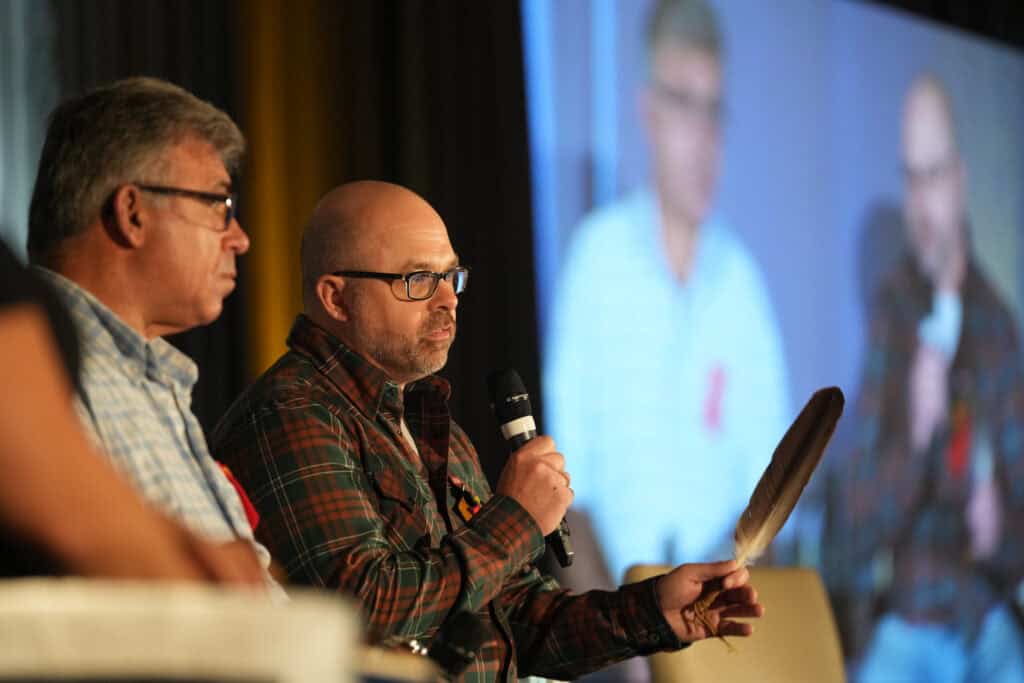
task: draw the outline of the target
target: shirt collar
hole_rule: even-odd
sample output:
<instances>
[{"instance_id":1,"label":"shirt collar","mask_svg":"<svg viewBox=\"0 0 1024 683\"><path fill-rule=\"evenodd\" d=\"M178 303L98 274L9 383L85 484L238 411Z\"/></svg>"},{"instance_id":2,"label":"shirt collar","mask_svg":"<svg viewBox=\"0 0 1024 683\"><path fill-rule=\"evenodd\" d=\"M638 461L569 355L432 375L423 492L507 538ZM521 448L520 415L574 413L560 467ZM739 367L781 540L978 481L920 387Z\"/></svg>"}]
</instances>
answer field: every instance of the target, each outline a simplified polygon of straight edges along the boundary
<instances>
[{"instance_id":1,"label":"shirt collar","mask_svg":"<svg viewBox=\"0 0 1024 683\"><path fill-rule=\"evenodd\" d=\"M198 368L192 359L161 338L148 340L126 323L92 294L73 281L54 271L35 265L35 270L56 289L67 306L82 339L83 349L105 349L117 353L125 371L140 379L144 377L165 384L171 385L186 393L190 393L198 378Z\"/></svg>"},{"instance_id":2,"label":"shirt collar","mask_svg":"<svg viewBox=\"0 0 1024 683\"><path fill-rule=\"evenodd\" d=\"M289 348L310 358L318 371L322 373L366 415L374 419L382 410L399 418L403 413L403 397L397 384L381 370L367 362L363 357L301 313L296 319L286 341ZM427 392L437 394L440 399L447 401L450 395L450 384L442 378L432 375L405 386L405 392Z\"/></svg>"},{"instance_id":3,"label":"shirt collar","mask_svg":"<svg viewBox=\"0 0 1024 683\"><path fill-rule=\"evenodd\" d=\"M724 229L724 224L714 210L709 210L708 214L698 226L694 235L693 256L689 275L681 287L688 290L696 283L706 282L709 274L708 270L716 262L716 252L720 252ZM640 216L639 224L649 226L649 230L643 233L646 245L653 258L659 265L659 272L678 286L678 282L670 269L663 242L661 213L656 193L650 187L638 191L635 198Z\"/></svg>"}]
</instances>

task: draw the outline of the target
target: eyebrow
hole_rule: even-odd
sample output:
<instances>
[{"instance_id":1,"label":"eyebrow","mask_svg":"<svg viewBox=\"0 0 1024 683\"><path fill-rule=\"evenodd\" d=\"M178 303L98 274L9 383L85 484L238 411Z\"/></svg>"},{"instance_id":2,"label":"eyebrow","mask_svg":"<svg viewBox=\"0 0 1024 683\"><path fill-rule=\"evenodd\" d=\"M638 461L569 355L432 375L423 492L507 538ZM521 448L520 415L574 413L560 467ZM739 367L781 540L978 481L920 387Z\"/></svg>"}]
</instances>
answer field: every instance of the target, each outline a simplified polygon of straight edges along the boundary
<instances>
[{"instance_id":1,"label":"eyebrow","mask_svg":"<svg viewBox=\"0 0 1024 683\"><path fill-rule=\"evenodd\" d=\"M425 261L419 260L410 260L405 263L401 269L402 273L420 270L425 270L433 272L433 265ZM457 254L448 263L448 265L442 267L442 272L458 266L460 262Z\"/></svg>"}]
</instances>

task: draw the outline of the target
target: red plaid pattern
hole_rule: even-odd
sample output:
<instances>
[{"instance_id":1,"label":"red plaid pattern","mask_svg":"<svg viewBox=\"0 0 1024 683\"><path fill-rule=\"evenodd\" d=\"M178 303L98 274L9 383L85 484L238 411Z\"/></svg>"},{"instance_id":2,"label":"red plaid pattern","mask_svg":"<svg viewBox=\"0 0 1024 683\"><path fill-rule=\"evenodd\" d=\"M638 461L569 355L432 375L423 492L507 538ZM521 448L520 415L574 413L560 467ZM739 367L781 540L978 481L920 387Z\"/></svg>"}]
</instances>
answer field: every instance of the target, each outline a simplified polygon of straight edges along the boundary
<instances>
[{"instance_id":1,"label":"red plaid pattern","mask_svg":"<svg viewBox=\"0 0 1024 683\"><path fill-rule=\"evenodd\" d=\"M234 403L215 430L211 440L215 454L230 467L248 491L262 518L257 534L294 582L339 590L356 598L364 609L370 641L387 645L415 639L428 643L450 613L471 609L485 622L489 638L460 681L512 680L532 673L566 680L635 655L682 647L658 609L653 580L616 591L570 595L532 565L545 549L541 532L527 512L513 499L491 493L472 444L447 413L448 382L431 376L399 391L398 386L307 318L299 316L288 339L290 350ZM450 481L456 480L483 503L467 523L455 510L459 501ZM412 463L415 459L399 429L403 414L428 474L425 479Z\"/></svg>"}]
</instances>

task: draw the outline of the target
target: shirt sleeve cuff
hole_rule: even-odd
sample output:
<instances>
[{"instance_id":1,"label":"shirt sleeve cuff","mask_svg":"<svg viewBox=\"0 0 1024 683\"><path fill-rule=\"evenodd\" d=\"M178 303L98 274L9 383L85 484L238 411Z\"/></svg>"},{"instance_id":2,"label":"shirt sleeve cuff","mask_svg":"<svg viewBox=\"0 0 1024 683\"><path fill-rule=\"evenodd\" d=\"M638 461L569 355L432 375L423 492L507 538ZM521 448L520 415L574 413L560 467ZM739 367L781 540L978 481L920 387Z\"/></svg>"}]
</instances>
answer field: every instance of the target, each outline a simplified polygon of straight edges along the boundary
<instances>
[{"instance_id":1,"label":"shirt sleeve cuff","mask_svg":"<svg viewBox=\"0 0 1024 683\"><path fill-rule=\"evenodd\" d=\"M514 499L497 493L486 502L469 523L476 532L492 539L505 548L510 560L510 566L516 567L538 560L545 550L545 540L537 523L527 511Z\"/></svg>"},{"instance_id":2,"label":"shirt sleeve cuff","mask_svg":"<svg viewBox=\"0 0 1024 683\"><path fill-rule=\"evenodd\" d=\"M629 622L627 626L629 632L634 638L638 653L644 655L662 651L674 651L688 647L690 643L679 639L667 621L658 602L657 589L657 582L660 577L653 577L643 581L622 586L619 590L624 600L633 607L627 610Z\"/></svg>"}]
</instances>

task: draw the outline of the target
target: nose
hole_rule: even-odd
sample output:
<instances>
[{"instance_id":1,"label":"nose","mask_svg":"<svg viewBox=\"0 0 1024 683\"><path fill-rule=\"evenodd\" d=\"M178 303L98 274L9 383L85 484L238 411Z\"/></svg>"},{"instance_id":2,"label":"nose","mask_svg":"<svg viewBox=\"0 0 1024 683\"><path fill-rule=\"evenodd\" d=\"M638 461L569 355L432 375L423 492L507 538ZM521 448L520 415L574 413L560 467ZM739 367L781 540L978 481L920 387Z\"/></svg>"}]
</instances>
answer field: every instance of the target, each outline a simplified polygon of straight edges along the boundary
<instances>
[{"instance_id":1,"label":"nose","mask_svg":"<svg viewBox=\"0 0 1024 683\"><path fill-rule=\"evenodd\" d=\"M236 218L232 220L225 237L225 244L227 248L232 250L237 254L243 254L248 251L250 244L250 239Z\"/></svg>"},{"instance_id":2,"label":"nose","mask_svg":"<svg viewBox=\"0 0 1024 683\"><path fill-rule=\"evenodd\" d=\"M432 307L440 309L445 309L454 312L458 304L458 297L455 293L453 285L445 279L441 279L431 301Z\"/></svg>"}]
</instances>

